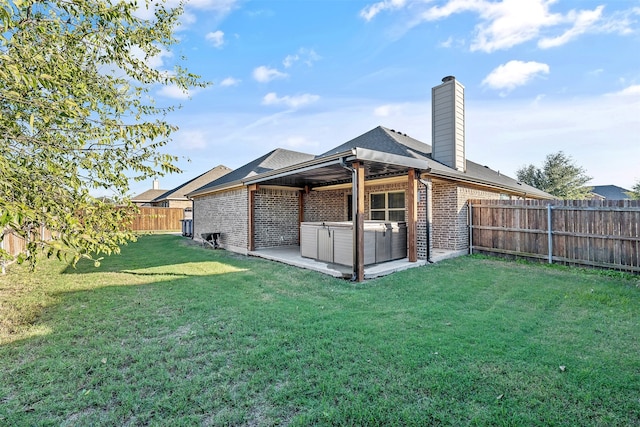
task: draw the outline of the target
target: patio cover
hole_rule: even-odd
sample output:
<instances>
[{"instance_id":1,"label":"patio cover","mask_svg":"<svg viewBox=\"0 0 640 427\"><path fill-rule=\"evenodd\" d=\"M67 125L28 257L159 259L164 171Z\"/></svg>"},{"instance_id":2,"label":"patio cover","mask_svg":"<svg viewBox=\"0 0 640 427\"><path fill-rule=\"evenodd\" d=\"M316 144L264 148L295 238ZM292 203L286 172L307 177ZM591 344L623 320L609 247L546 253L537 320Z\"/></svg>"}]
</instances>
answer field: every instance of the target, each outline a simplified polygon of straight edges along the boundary
<instances>
[{"instance_id":1,"label":"patio cover","mask_svg":"<svg viewBox=\"0 0 640 427\"><path fill-rule=\"evenodd\" d=\"M243 180L253 194L259 185L272 185L311 189L325 186L351 182L353 198L353 229L354 235L353 280L364 281L364 183L366 179L407 175L410 183L408 194L408 234L407 239L409 243L408 259L412 262L417 261L416 246L417 192L417 183L416 178L420 176L420 170L429 170L429 164L426 158L415 158L357 147L350 150L317 158L300 164L262 174ZM249 212L253 210L253 199L251 195Z\"/></svg>"}]
</instances>

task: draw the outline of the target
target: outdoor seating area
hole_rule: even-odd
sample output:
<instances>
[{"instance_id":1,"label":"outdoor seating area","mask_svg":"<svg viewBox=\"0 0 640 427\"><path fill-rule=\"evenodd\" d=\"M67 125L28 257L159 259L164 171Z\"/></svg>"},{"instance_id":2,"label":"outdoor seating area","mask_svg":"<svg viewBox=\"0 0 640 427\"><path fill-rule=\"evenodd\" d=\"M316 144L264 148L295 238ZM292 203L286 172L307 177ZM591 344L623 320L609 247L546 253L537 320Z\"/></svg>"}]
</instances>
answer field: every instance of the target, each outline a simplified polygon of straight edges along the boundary
<instances>
[{"instance_id":1,"label":"outdoor seating area","mask_svg":"<svg viewBox=\"0 0 640 427\"><path fill-rule=\"evenodd\" d=\"M249 256L254 256L326 274L339 278L352 279L353 271L351 267L334 263L329 263L301 256L300 246L290 246L267 248L249 252ZM372 279L384 276L411 268L419 267L431 264L423 259L416 262L409 262L407 258L394 260L375 264L366 265L364 271L364 276L365 280ZM467 251L455 251L440 249L434 249L431 263L438 262L447 259L465 255Z\"/></svg>"}]
</instances>

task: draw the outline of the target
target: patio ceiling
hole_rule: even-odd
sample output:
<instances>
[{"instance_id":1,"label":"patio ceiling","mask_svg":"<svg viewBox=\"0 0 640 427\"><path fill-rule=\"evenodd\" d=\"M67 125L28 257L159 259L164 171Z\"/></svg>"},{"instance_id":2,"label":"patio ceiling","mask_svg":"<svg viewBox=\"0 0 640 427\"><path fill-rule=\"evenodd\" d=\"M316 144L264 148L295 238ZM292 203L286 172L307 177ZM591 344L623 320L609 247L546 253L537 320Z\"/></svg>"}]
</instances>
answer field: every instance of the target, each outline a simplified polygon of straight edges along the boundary
<instances>
[{"instance_id":1,"label":"patio ceiling","mask_svg":"<svg viewBox=\"0 0 640 427\"><path fill-rule=\"evenodd\" d=\"M407 174L410 169L428 170L427 158L411 158L368 149L355 148L351 150L322 158L318 158L292 167L259 175L244 180L244 184L251 184L274 185L303 188L307 186L311 188L352 182L352 174L350 167L356 162L360 162L364 167L366 179L403 175Z\"/></svg>"}]
</instances>

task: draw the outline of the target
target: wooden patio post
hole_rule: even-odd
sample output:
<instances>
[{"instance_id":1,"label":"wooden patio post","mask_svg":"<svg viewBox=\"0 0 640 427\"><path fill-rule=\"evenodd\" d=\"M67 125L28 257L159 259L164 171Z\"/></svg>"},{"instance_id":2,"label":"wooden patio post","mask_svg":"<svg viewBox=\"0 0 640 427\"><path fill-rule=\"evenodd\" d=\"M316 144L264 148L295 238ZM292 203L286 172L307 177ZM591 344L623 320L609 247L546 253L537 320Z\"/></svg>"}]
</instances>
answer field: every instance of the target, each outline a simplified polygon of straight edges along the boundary
<instances>
[{"instance_id":1,"label":"wooden patio post","mask_svg":"<svg viewBox=\"0 0 640 427\"><path fill-rule=\"evenodd\" d=\"M300 244L301 235L300 234L301 230L300 227L302 222L304 222L304 195L309 193L309 187L305 185L305 189L299 191L298 194L298 244Z\"/></svg>"},{"instance_id":2,"label":"wooden patio post","mask_svg":"<svg viewBox=\"0 0 640 427\"><path fill-rule=\"evenodd\" d=\"M417 186L416 173L415 169L409 169L408 174L407 210L408 216L407 232L408 246L408 258L409 262L417 262L417 206L418 190Z\"/></svg>"},{"instance_id":3,"label":"wooden patio post","mask_svg":"<svg viewBox=\"0 0 640 427\"><path fill-rule=\"evenodd\" d=\"M354 246L356 249L354 253L355 255L354 264L356 279L359 282L364 281L364 227L365 205L364 201L365 185L364 186L365 176L364 166L359 162L353 162L353 168L355 171L355 180L354 184L356 191L357 200L354 215L355 220L354 233L355 237Z\"/></svg>"},{"instance_id":4,"label":"wooden patio post","mask_svg":"<svg viewBox=\"0 0 640 427\"><path fill-rule=\"evenodd\" d=\"M254 213L255 199L255 194L258 189L258 184L252 184L248 186L248 251L255 251L255 241L254 237L255 233L255 217Z\"/></svg>"}]
</instances>

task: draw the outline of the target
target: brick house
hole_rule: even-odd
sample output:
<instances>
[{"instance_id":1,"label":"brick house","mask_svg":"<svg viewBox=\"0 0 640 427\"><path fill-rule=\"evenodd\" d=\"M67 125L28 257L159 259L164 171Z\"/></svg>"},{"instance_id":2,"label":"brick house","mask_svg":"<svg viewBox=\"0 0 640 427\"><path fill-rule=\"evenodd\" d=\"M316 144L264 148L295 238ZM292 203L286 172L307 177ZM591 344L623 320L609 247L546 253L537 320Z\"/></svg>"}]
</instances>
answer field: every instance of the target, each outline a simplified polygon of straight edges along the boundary
<instances>
[{"instance_id":1,"label":"brick house","mask_svg":"<svg viewBox=\"0 0 640 427\"><path fill-rule=\"evenodd\" d=\"M160 189L158 178L153 180L152 188L132 197L131 202L140 207L146 207L153 206L152 201L168 191L165 189Z\"/></svg>"},{"instance_id":2,"label":"brick house","mask_svg":"<svg viewBox=\"0 0 640 427\"><path fill-rule=\"evenodd\" d=\"M309 222L351 222L353 226L353 275L358 281L363 279L365 248L364 223L371 220L407 222L407 261L430 260L434 250L441 249L462 253L468 252L467 200L472 199L530 198L551 198L548 194L465 158L464 87L453 77L446 77L441 84L432 89L432 146L397 131L379 126L318 156L277 149L188 194L193 201L193 217L194 237L209 232L220 232L220 244L226 249L246 254L263 248L300 245L300 225Z\"/></svg>"},{"instance_id":3,"label":"brick house","mask_svg":"<svg viewBox=\"0 0 640 427\"><path fill-rule=\"evenodd\" d=\"M162 192L154 197L148 204L148 206L159 207L165 207L189 209L192 207L192 201L185 196L190 192L197 189L213 181L232 171L229 167L223 165L219 165L206 172L170 190L161 190Z\"/></svg>"}]
</instances>

